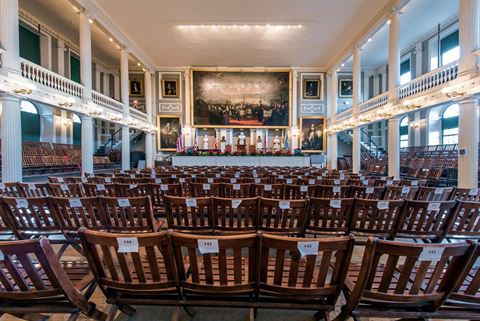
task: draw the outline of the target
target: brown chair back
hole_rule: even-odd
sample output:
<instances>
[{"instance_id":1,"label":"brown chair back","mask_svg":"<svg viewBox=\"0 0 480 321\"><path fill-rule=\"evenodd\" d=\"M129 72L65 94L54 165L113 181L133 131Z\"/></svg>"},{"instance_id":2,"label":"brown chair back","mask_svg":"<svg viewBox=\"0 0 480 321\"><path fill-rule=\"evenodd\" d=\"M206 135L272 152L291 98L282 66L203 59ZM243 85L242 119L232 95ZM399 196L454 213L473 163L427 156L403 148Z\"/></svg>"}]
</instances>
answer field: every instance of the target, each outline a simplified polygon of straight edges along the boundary
<instances>
[{"instance_id":1,"label":"brown chair back","mask_svg":"<svg viewBox=\"0 0 480 321\"><path fill-rule=\"evenodd\" d=\"M22 196L20 197L48 197L51 193L48 183L17 183L17 187L20 195Z\"/></svg>"},{"instance_id":2,"label":"brown chair back","mask_svg":"<svg viewBox=\"0 0 480 321\"><path fill-rule=\"evenodd\" d=\"M348 234L348 224L354 200L351 198L341 199L309 198L308 210L306 220L304 227L304 235L314 234L315 235L344 235Z\"/></svg>"},{"instance_id":3,"label":"brown chair back","mask_svg":"<svg viewBox=\"0 0 480 321\"><path fill-rule=\"evenodd\" d=\"M389 200L410 199L415 199L417 193L420 187L416 186L399 186L389 185L388 187L387 185L383 198L385 200Z\"/></svg>"},{"instance_id":4,"label":"brown chair back","mask_svg":"<svg viewBox=\"0 0 480 321\"><path fill-rule=\"evenodd\" d=\"M228 198L247 198L251 196L251 191L252 185L249 183L233 184L227 183L223 183L222 186L223 191L222 196Z\"/></svg>"},{"instance_id":5,"label":"brown chair back","mask_svg":"<svg viewBox=\"0 0 480 321\"><path fill-rule=\"evenodd\" d=\"M205 233L209 233L213 232L213 224L212 201L210 197L200 197L194 198L170 196L164 196L167 220L169 228L180 231L197 233L201 232Z\"/></svg>"},{"instance_id":6,"label":"brown chair back","mask_svg":"<svg viewBox=\"0 0 480 321\"><path fill-rule=\"evenodd\" d=\"M377 200L382 199L384 192L385 188L383 187L374 187L356 186L352 186L351 189L350 197L353 198L368 199L372 199Z\"/></svg>"},{"instance_id":7,"label":"brown chair back","mask_svg":"<svg viewBox=\"0 0 480 321\"><path fill-rule=\"evenodd\" d=\"M448 227L446 233L446 238L471 239L480 239L480 202L459 201L453 211L451 220L449 222Z\"/></svg>"},{"instance_id":8,"label":"brown chair back","mask_svg":"<svg viewBox=\"0 0 480 321\"><path fill-rule=\"evenodd\" d=\"M83 197L85 196L83 190L82 185L78 183L64 184L66 183L49 183L49 186L52 196L63 197Z\"/></svg>"},{"instance_id":9,"label":"brown chair back","mask_svg":"<svg viewBox=\"0 0 480 321\"><path fill-rule=\"evenodd\" d=\"M215 197L213 200L213 210L214 228L215 232L224 233L237 233L256 232L258 221L258 198L221 198Z\"/></svg>"},{"instance_id":10,"label":"brown chair back","mask_svg":"<svg viewBox=\"0 0 480 321\"><path fill-rule=\"evenodd\" d=\"M283 198L284 190L284 185L282 184L256 184L252 185L252 192L251 196L256 197L272 198L277 199L281 199Z\"/></svg>"},{"instance_id":11,"label":"brown chair back","mask_svg":"<svg viewBox=\"0 0 480 321\"><path fill-rule=\"evenodd\" d=\"M450 200L453 198L454 194L453 195L454 188L452 187L420 187L416 197L416 200L428 201L445 201Z\"/></svg>"},{"instance_id":12,"label":"brown chair back","mask_svg":"<svg viewBox=\"0 0 480 321\"><path fill-rule=\"evenodd\" d=\"M284 200L260 198L258 224L260 230L267 232L289 235L298 235L301 233L305 219L307 200Z\"/></svg>"}]
</instances>

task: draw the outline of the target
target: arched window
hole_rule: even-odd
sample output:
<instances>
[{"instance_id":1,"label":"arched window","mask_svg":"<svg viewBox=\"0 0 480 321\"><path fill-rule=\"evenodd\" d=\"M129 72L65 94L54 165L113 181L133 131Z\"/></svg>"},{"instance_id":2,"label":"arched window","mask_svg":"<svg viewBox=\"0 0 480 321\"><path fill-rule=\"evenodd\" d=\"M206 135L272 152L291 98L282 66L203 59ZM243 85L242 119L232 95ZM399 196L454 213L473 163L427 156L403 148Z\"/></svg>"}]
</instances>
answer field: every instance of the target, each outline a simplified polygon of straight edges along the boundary
<instances>
[{"instance_id":1,"label":"arched window","mask_svg":"<svg viewBox=\"0 0 480 321\"><path fill-rule=\"evenodd\" d=\"M72 118L73 136L73 144L76 145L80 145L81 143L81 121L80 117L76 114L72 114Z\"/></svg>"},{"instance_id":2,"label":"arched window","mask_svg":"<svg viewBox=\"0 0 480 321\"><path fill-rule=\"evenodd\" d=\"M72 117L72 122L75 123L81 123L81 119L80 118L77 114L73 114Z\"/></svg>"},{"instance_id":3,"label":"arched window","mask_svg":"<svg viewBox=\"0 0 480 321\"><path fill-rule=\"evenodd\" d=\"M444 110L441 121L442 129L442 144L458 144L458 134L459 130L458 126L459 112L459 104L452 104Z\"/></svg>"},{"instance_id":4,"label":"arched window","mask_svg":"<svg viewBox=\"0 0 480 321\"><path fill-rule=\"evenodd\" d=\"M400 122L400 148L407 147L408 147L409 143L408 130L409 123L408 118L408 116L406 116L402 118Z\"/></svg>"},{"instance_id":5,"label":"arched window","mask_svg":"<svg viewBox=\"0 0 480 321\"><path fill-rule=\"evenodd\" d=\"M22 141L29 141L36 142L40 141L40 134L41 130L40 117L37 107L32 103L28 101L22 101L20 106L21 110L21 119L22 137Z\"/></svg>"}]
</instances>

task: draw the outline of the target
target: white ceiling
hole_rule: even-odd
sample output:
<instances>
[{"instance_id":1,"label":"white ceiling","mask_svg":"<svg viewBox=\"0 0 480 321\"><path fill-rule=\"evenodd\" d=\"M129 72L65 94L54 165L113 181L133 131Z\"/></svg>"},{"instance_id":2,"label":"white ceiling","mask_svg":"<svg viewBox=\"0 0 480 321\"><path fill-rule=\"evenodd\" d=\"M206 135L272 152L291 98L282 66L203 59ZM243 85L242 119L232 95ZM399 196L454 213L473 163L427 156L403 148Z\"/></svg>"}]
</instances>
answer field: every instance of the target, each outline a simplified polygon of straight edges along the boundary
<instances>
[{"instance_id":1,"label":"white ceiling","mask_svg":"<svg viewBox=\"0 0 480 321\"><path fill-rule=\"evenodd\" d=\"M412 0L400 11L402 12L399 19L400 27L400 49L404 50L415 43L423 39L426 34L436 29L438 24L443 22L458 15L458 0ZM372 40L365 45L361 52L362 59L361 63L363 68L377 68L387 63L388 57L388 25L384 24L371 38ZM351 57L345 64L345 69L351 69L353 63Z\"/></svg>"},{"instance_id":2,"label":"white ceiling","mask_svg":"<svg viewBox=\"0 0 480 321\"><path fill-rule=\"evenodd\" d=\"M103 10L142 51L159 67L190 66L278 66L324 67L334 58L375 15L388 0L95 0ZM225 24L229 25L284 24L304 25L302 29L287 29L279 31L271 31L251 29L247 30L234 30L228 29L215 31L208 29L187 30L179 28L178 25L192 25Z\"/></svg>"}]
</instances>

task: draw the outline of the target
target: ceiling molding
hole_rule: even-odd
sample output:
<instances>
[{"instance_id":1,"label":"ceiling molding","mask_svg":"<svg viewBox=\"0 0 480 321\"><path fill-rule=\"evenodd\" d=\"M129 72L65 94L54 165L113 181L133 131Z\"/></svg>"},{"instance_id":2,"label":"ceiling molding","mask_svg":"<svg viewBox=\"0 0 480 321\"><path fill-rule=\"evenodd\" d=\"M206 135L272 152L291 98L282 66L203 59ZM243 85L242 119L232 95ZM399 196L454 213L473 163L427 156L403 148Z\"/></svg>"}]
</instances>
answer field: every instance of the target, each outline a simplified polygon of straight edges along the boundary
<instances>
[{"instance_id":1,"label":"ceiling molding","mask_svg":"<svg viewBox=\"0 0 480 321\"><path fill-rule=\"evenodd\" d=\"M407 4L411 0L391 0L385 4L370 21L354 38L347 46L328 63L328 70L336 70L339 64L350 56L352 52L352 48L356 45L360 44L362 41L367 39L379 29L380 29L382 25L388 18L388 17L395 8L401 8Z\"/></svg>"},{"instance_id":2,"label":"ceiling molding","mask_svg":"<svg viewBox=\"0 0 480 321\"><path fill-rule=\"evenodd\" d=\"M110 16L104 11L102 7L97 4L95 0L73 0L80 6L87 10L95 20L99 28L104 30L108 34L115 38L120 44L118 45L125 46L128 50L128 51L145 65L146 68L152 71L156 70L155 66L153 62L143 51L136 43L134 40L127 36L124 30L118 26Z\"/></svg>"}]
</instances>

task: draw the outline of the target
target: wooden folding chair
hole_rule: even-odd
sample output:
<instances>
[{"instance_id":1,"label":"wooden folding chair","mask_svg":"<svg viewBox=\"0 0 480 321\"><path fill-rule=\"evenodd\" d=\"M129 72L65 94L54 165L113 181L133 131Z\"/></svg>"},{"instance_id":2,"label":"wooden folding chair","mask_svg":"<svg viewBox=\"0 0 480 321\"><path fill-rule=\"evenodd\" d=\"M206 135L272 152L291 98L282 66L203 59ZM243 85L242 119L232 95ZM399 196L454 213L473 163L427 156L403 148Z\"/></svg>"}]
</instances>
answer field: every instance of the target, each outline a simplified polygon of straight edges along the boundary
<instances>
[{"instance_id":1,"label":"wooden folding chair","mask_svg":"<svg viewBox=\"0 0 480 321\"><path fill-rule=\"evenodd\" d=\"M217 197L221 196L221 194L222 184L218 183L190 183L190 195L193 197L202 197L217 196Z\"/></svg>"},{"instance_id":2,"label":"wooden folding chair","mask_svg":"<svg viewBox=\"0 0 480 321\"><path fill-rule=\"evenodd\" d=\"M335 235L348 235L350 217L354 200L353 198L338 199L310 198L308 204L306 218L302 235L312 235L316 236Z\"/></svg>"},{"instance_id":3,"label":"wooden folding chair","mask_svg":"<svg viewBox=\"0 0 480 321\"><path fill-rule=\"evenodd\" d=\"M284 194L284 185L282 184L253 184L252 187L252 192L251 197L260 197L276 199L282 199Z\"/></svg>"},{"instance_id":4,"label":"wooden folding chair","mask_svg":"<svg viewBox=\"0 0 480 321\"><path fill-rule=\"evenodd\" d=\"M48 183L17 183L17 188L21 197L48 197L51 193Z\"/></svg>"},{"instance_id":5,"label":"wooden folding chair","mask_svg":"<svg viewBox=\"0 0 480 321\"><path fill-rule=\"evenodd\" d=\"M52 196L61 197L83 197L85 196L82 185L78 183L72 183L68 184L62 183L48 183L51 193Z\"/></svg>"},{"instance_id":6,"label":"wooden folding chair","mask_svg":"<svg viewBox=\"0 0 480 321\"><path fill-rule=\"evenodd\" d=\"M302 309L316 310L315 319L319 320L323 319L330 320L329 313L334 310L339 296L343 288L354 245L354 237L348 236L329 238L303 238L287 237L262 234L261 239L261 257L259 267L259 294L257 307L265 307L277 309Z\"/></svg>"},{"instance_id":7,"label":"wooden folding chair","mask_svg":"<svg viewBox=\"0 0 480 321\"><path fill-rule=\"evenodd\" d=\"M212 200L208 197L202 197L192 198L186 197L164 196L164 200L166 208L166 212L168 227L178 231L194 233L213 233L213 223Z\"/></svg>"},{"instance_id":8,"label":"wooden folding chair","mask_svg":"<svg viewBox=\"0 0 480 321\"><path fill-rule=\"evenodd\" d=\"M259 203L258 228L262 231L271 233L287 235L300 235L302 231L307 209L307 204L306 200L282 200L261 198Z\"/></svg>"},{"instance_id":9,"label":"wooden folding chair","mask_svg":"<svg viewBox=\"0 0 480 321\"><path fill-rule=\"evenodd\" d=\"M19 191L17 187L17 183L11 182L9 183L0 183L0 196L20 197L21 196Z\"/></svg>"},{"instance_id":10,"label":"wooden folding chair","mask_svg":"<svg viewBox=\"0 0 480 321\"><path fill-rule=\"evenodd\" d=\"M459 201L478 202L480 201L480 189L476 188L477 189L468 189L456 188L454 192L454 199Z\"/></svg>"},{"instance_id":11,"label":"wooden folding chair","mask_svg":"<svg viewBox=\"0 0 480 321\"><path fill-rule=\"evenodd\" d=\"M370 199L382 199L385 189L384 187L372 187L356 186L352 186L351 189L350 196L351 198Z\"/></svg>"},{"instance_id":12,"label":"wooden folding chair","mask_svg":"<svg viewBox=\"0 0 480 321\"><path fill-rule=\"evenodd\" d=\"M258 198L221 198L215 197L213 200L213 215L214 229L215 233L224 233L228 234L241 233L249 233L256 232L258 221Z\"/></svg>"},{"instance_id":13,"label":"wooden folding chair","mask_svg":"<svg viewBox=\"0 0 480 321\"><path fill-rule=\"evenodd\" d=\"M252 184L248 183L234 184L227 183L223 183L222 186L222 191L221 196L227 198L247 198L251 196L251 192Z\"/></svg>"},{"instance_id":14,"label":"wooden folding chair","mask_svg":"<svg viewBox=\"0 0 480 321\"><path fill-rule=\"evenodd\" d=\"M445 201L453 199L454 195L454 188L452 187L420 187L416 197L416 200L427 201Z\"/></svg>"},{"instance_id":15,"label":"wooden folding chair","mask_svg":"<svg viewBox=\"0 0 480 321\"><path fill-rule=\"evenodd\" d=\"M336 186L318 185L317 187L316 196L319 198L349 198L350 194L351 187L349 186Z\"/></svg>"},{"instance_id":16,"label":"wooden folding chair","mask_svg":"<svg viewBox=\"0 0 480 321\"><path fill-rule=\"evenodd\" d=\"M98 310L94 304L88 301L95 290L96 284L86 262L80 261L61 261L56 257L55 253L47 239L41 238L37 240L25 240L0 242L0 251L3 255L0 259L0 315L6 313L25 320L45 320L49 317L41 313L55 314L59 313L71 315L68 320L73 321L83 314L93 319L102 321L106 319L106 314Z\"/></svg>"},{"instance_id":17,"label":"wooden folding chair","mask_svg":"<svg viewBox=\"0 0 480 321\"><path fill-rule=\"evenodd\" d=\"M452 216L445 231L445 238L449 239L480 239L480 202L459 201L452 212Z\"/></svg>"},{"instance_id":18,"label":"wooden folding chair","mask_svg":"<svg viewBox=\"0 0 480 321\"><path fill-rule=\"evenodd\" d=\"M351 264L347 276L345 294L348 302L342 308L342 312L334 321L344 321L351 315L357 321L361 317L395 319L418 319L434 317L438 309L458 285L474 250L474 245L464 243L450 244L417 244L388 241L368 238L361 266L357 264Z\"/></svg>"},{"instance_id":19,"label":"wooden folding chair","mask_svg":"<svg viewBox=\"0 0 480 321\"><path fill-rule=\"evenodd\" d=\"M99 287L105 296L107 303L112 304L108 317L108 321L113 321L118 309L131 317L136 311L130 305L175 305L174 321L178 315L179 292L173 254L167 232L130 234L129 235L88 230L82 227L79 231L80 239L91 268Z\"/></svg>"},{"instance_id":20,"label":"wooden folding chair","mask_svg":"<svg viewBox=\"0 0 480 321\"><path fill-rule=\"evenodd\" d=\"M415 199L417 193L420 187L416 186L395 186L391 185L386 187L383 197L384 200L389 200L410 199Z\"/></svg>"},{"instance_id":21,"label":"wooden folding chair","mask_svg":"<svg viewBox=\"0 0 480 321\"><path fill-rule=\"evenodd\" d=\"M102 183L83 183L83 186L85 193L86 196L91 197L101 196L114 197L116 196L115 184L110 183L106 184Z\"/></svg>"},{"instance_id":22,"label":"wooden folding chair","mask_svg":"<svg viewBox=\"0 0 480 321\"><path fill-rule=\"evenodd\" d=\"M150 198L152 202L152 206L154 211L155 217L165 217L165 205L163 199L164 195L182 196L182 190L180 184L165 184L149 183L147 186L147 191Z\"/></svg>"},{"instance_id":23,"label":"wooden folding chair","mask_svg":"<svg viewBox=\"0 0 480 321\"><path fill-rule=\"evenodd\" d=\"M285 188L284 199L305 199L309 197L315 197L316 193L317 187L316 185L294 185L288 184L290 185L285 185Z\"/></svg>"}]
</instances>

